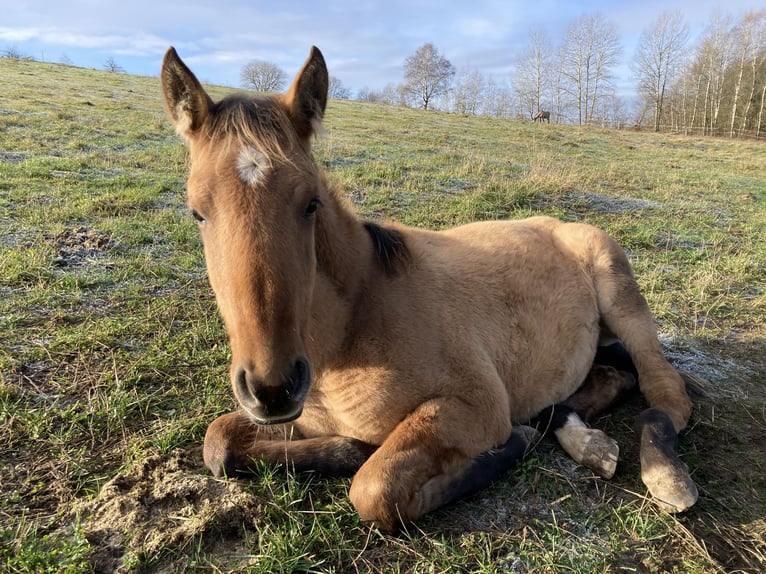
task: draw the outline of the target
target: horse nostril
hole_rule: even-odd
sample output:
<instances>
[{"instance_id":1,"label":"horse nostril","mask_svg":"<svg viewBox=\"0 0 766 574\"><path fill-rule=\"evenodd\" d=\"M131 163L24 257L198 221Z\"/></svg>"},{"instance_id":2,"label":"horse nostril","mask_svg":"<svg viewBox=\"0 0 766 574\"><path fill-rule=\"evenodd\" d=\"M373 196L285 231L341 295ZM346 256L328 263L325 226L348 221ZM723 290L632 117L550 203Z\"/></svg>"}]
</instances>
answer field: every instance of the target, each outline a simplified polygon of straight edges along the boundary
<instances>
[{"instance_id":1,"label":"horse nostril","mask_svg":"<svg viewBox=\"0 0 766 574\"><path fill-rule=\"evenodd\" d=\"M245 407L254 406L257 402L257 392L252 389L248 382L248 371L244 368L239 368L234 379L235 394L240 403Z\"/></svg>"},{"instance_id":2,"label":"horse nostril","mask_svg":"<svg viewBox=\"0 0 766 574\"><path fill-rule=\"evenodd\" d=\"M295 362L288 382L289 388L289 393L292 398L296 398L303 394L309 385L311 380L311 366L307 359L303 357L299 357Z\"/></svg>"}]
</instances>

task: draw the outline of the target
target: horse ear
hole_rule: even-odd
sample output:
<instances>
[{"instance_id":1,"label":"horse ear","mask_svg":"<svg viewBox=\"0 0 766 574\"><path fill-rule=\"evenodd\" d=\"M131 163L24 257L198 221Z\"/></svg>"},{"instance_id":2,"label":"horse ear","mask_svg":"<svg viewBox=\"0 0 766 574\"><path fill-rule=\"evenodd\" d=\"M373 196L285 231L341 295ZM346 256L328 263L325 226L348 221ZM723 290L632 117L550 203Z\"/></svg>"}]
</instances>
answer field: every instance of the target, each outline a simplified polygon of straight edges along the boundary
<instances>
[{"instance_id":1,"label":"horse ear","mask_svg":"<svg viewBox=\"0 0 766 574\"><path fill-rule=\"evenodd\" d=\"M285 96L285 102L297 133L301 139L308 143L310 136L321 129L321 123L327 103L329 82L328 73L325 61L319 49L313 46L310 54Z\"/></svg>"},{"instance_id":2,"label":"horse ear","mask_svg":"<svg viewBox=\"0 0 766 574\"><path fill-rule=\"evenodd\" d=\"M212 100L194 75L180 58L174 48L170 46L163 59L161 71L161 82L167 110L176 129L177 133L188 141L203 124L214 104Z\"/></svg>"}]
</instances>

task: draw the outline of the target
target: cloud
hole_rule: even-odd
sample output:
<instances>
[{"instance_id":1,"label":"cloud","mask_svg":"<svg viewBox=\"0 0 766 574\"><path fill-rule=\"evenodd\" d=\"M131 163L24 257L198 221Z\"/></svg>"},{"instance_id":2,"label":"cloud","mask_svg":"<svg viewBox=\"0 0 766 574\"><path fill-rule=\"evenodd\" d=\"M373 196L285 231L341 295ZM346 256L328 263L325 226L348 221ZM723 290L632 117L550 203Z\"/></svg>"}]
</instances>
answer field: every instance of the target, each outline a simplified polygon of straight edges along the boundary
<instances>
[{"instance_id":1,"label":"cloud","mask_svg":"<svg viewBox=\"0 0 766 574\"><path fill-rule=\"evenodd\" d=\"M0 41L13 42L23 42L34 41L50 45L54 45L71 48L109 50L119 54L140 56L155 55L165 49L168 44L168 40L151 34L142 33L130 34L89 34L51 27L47 28L26 27L13 29L2 27L0 31Z\"/></svg>"}]
</instances>

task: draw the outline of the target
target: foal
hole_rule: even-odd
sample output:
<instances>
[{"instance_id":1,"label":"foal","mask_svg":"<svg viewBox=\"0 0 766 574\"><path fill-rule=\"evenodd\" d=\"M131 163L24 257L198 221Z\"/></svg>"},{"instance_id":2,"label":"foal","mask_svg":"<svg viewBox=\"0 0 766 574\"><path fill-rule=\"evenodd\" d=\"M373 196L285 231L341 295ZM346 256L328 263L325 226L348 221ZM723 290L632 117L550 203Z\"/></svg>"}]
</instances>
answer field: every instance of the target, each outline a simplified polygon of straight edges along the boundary
<instances>
[{"instance_id":1,"label":"foal","mask_svg":"<svg viewBox=\"0 0 766 574\"><path fill-rule=\"evenodd\" d=\"M233 95L215 103L171 47L163 60L161 79L168 112L177 131L189 145L188 205L200 228L209 277L231 344L231 382L241 410L221 416L210 424L204 446L205 463L217 475L246 471L255 459L326 473L354 475L349 495L361 518L389 531L494 480L524 452L525 440L512 427L573 396L587 375L600 344L619 339L637 369L639 385L650 406L640 417L642 477L653 496L679 511L693 505L698 494L687 470L674 451L678 432L686 426L692 406L681 378L663 356L646 301L639 292L623 250L608 235L592 227L541 217L520 221L484 222L439 232L360 221L339 191L330 186L311 156L311 138L320 128L327 102L328 74L322 54L314 47L286 95ZM600 431L586 428L572 409L574 402L551 418L564 447L576 459L609 476L617 445Z\"/></svg>"}]
</instances>

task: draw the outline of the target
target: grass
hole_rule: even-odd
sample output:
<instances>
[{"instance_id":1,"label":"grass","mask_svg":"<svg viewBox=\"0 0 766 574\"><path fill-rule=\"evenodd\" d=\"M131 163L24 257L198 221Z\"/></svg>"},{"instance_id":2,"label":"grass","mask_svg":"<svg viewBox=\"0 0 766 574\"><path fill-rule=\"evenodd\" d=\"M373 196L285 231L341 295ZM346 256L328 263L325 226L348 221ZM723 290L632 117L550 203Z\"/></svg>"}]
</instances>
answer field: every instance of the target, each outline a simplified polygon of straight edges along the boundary
<instances>
[{"instance_id":1,"label":"grass","mask_svg":"<svg viewBox=\"0 0 766 574\"><path fill-rule=\"evenodd\" d=\"M385 217L436 229L479 219L524 217L538 212L593 223L611 232L628 250L672 361L704 378L709 396L698 400L691 427L680 447L700 489L700 503L684 515L669 516L644 499L631 424L642 405L631 403L597 423L622 443L622 463L613 481L597 480L545 442L501 484L432 514L399 536L386 536L359 523L347 498L348 481L326 481L261 469L252 482L215 481L195 466L207 423L234 406L227 381L228 348L207 281L197 231L185 209L186 152L164 116L157 79L0 58L4 95L0 103L0 463L0 570L10 572L111 572L117 563L129 571L274 572L754 572L766 570L766 400L764 356L766 335L766 147L754 141L693 138L459 116L332 100L324 137L316 143L316 157L366 217ZM119 539L109 538L93 526L110 501L121 501ZM211 489L222 489L217 505L209 503ZM140 491L146 506L129 497Z\"/></svg>"}]
</instances>

